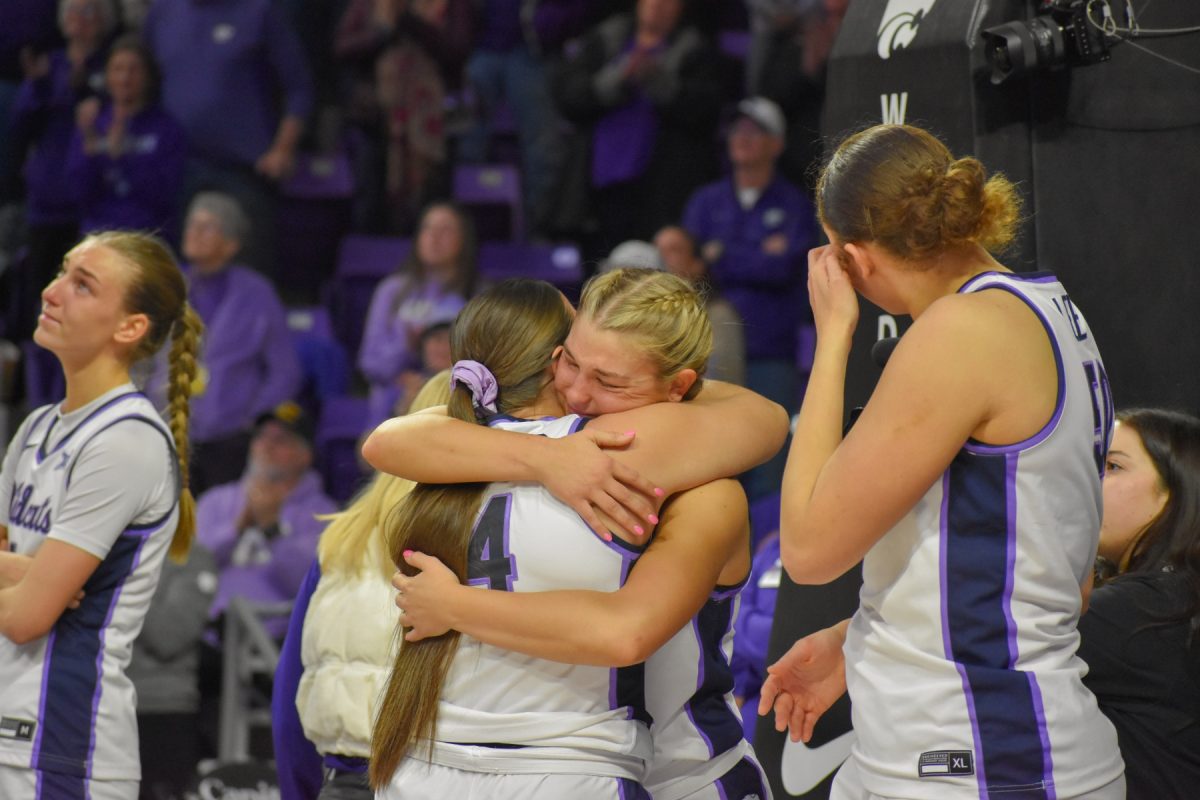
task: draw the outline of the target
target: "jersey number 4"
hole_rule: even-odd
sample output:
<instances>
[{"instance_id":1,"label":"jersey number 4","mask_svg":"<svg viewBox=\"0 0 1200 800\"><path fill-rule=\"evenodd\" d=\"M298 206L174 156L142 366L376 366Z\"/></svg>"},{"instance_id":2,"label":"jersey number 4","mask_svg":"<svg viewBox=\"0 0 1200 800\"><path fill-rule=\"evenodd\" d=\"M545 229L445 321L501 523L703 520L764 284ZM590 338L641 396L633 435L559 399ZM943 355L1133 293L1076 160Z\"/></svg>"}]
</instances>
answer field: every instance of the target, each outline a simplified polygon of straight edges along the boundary
<instances>
[{"instance_id":1,"label":"jersey number 4","mask_svg":"<svg viewBox=\"0 0 1200 800\"><path fill-rule=\"evenodd\" d=\"M488 501L477 521L468 546L467 576L469 585L479 585L498 590L512 591L516 572L515 558L510 554L508 538L512 495L507 493L493 496Z\"/></svg>"}]
</instances>

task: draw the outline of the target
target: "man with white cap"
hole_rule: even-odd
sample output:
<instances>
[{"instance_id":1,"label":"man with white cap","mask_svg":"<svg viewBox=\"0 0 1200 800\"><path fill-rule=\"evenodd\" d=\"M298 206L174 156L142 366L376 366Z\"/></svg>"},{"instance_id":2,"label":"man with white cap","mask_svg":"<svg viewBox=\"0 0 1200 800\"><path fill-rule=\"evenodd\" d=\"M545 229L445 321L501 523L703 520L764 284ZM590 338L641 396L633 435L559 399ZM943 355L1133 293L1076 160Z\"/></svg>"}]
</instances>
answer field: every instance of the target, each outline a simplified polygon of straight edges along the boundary
<instances>
[{"instance_id":1,"label":"man with white cap","mask_svg":"<svg viewBox=\"0 0 1200 800\"><path fill-rule=\"evenodd\" d=\"M782 111L774 102L761 96L741 100L728 135L728 154L733 174L722 180L702 187L691 196L684 215L684 227L697 239L713 283L745 319L747 386L792 410L798 406L799 376L797 365L798 327L808 321L795 311L806 306L806 253L817 241L816 219L811 202L802 191L777 174L776 163L783 150L786 124ZM746 485L752 499L778 489L784 460L776 458L754 471Z\"/></svg>"}]
</instances>

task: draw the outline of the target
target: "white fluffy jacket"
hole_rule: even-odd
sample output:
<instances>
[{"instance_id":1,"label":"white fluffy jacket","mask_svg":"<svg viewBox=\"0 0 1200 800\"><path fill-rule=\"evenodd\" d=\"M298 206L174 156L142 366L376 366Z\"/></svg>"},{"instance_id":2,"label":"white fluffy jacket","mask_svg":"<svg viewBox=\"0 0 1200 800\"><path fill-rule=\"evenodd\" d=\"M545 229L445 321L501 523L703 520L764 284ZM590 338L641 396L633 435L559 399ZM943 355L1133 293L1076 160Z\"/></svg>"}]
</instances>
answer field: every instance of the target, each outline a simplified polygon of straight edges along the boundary
<instances>
[{"instance_id":1,"label":"white fluffy jacket","mask_svg":"<svg viewBox=\"0 0 1200 800\"><path fill-rule=\"evenodd\" d=\"M304 669L298 688L296 703L305 734L321 753L368 758L374 716L394 663L398 638L396 631L399 612L394 603L394 588L377 570L368 569L354 576L337 573L322 576L308 608L304 623L301 656Z\"/></svg>"}]
</instances>

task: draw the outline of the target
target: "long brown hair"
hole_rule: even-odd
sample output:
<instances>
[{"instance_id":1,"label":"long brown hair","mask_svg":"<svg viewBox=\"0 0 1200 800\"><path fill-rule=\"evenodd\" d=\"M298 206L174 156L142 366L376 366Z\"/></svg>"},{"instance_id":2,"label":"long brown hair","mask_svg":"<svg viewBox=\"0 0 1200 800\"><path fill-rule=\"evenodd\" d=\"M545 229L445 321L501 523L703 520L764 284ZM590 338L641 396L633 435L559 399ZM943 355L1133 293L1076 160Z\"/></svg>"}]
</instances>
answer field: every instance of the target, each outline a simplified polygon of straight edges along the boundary
<instances>
[{"instance_id":1,"label":"long brown hair","mask_svg":"<svg viewBox=\"0 0 1200 800\"><path fill-rule=\"evenodd\" d=\"M451 351L454 361L471 360L482 363L494 374L498 389L497 408L503 414L532 404L551 379L549 368L553 354L569 332L572 315L560 292L546 282L515 278L496 285L470 301L458 315L451 332ZM442 636L404 644L400 649L373 727L370 784L377 789L388 782L401 761L418 742L425 741L430 748L435 737L440 694L458 644L459 634L453 631ZM388 522L388 545L393 562L408 575L416 572L402 559L404 550L413 550L439 557L463 582L467 576L467 548L486 484L470 483L439 486L420 484L396 507ZM481 424L471 390L457 382L451 392L447 413L456 418Z\"/></svg>"},{"instance_id":2,"label":"long brown hair","mask_svg":"<svg viewBox=\"0 0 1200 800\"><path fill-rule=\"evenodd\" d=\"M189 449L188 424L190 413L190 400L197 371L197 357L204 328L203 323L187 300L187 284L167 244L155 236L139 232L111 231L89 235L79 246L100 245L118 254L133 270L124 301L126 312L146 315L149 321L148 329L133 351L133 361L154 357L170 336L167 421L174 440L180 480L179 521L170 546L169 555L178 562L186 560L195 531L195 502L189 487Z\"/></svg>"},{"instance_id":3,"label":"long brown hair","mask_svg":"<svg viewBox=\"0 0 1200 800\"><path fill-rule=\"evenodd\" d=\"M422 261L419 252L420 229L433 211L440 209L448 211L456 218L462 241L453 280L445 286L445 290L469 298L475 291L478 274L478 244L472 217L462 206L450 201L438 201L427 206L422 212L408 254L399 266L398 273L408 277L394 301L393 314L409 296L420 289L428 279L427 265Z\"/></svg>"}]
</instances>

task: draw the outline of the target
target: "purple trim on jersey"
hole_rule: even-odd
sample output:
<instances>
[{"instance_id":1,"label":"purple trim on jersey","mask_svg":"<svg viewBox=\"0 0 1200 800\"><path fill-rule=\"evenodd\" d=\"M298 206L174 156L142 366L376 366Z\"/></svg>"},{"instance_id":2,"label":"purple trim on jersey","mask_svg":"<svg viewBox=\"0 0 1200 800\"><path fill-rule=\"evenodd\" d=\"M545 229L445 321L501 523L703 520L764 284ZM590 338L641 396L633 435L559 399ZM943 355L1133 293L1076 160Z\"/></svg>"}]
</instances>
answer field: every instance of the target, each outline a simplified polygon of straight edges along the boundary
<instances>
[{"instance_id":1,"label":"purple trim on jersey","mask_svg":"<svg viewBox=\"0 0 1200 800\"><path fill-rule=\"evenodd\" d=\"M96 741L96 726L94 722L98 717L99 707L103 684L103 661L105 650L106 635L125 583L123 578L113 593L103 625L99 633L99 648L95 661L97 679L91 707L91 717L93 721L86 762L86 776L90 779L92 775L93 759ZM138 543L133 556L133 561L129 569L129 574L135 571L140 562L140 558L145 544L148 539L139 537Z\"/></svg>"},{"instance_id":2,"label":"purple trim on jersey","mask_svg":"<svg viewBox=\"0 0 1200 800\"><path fill-rule=\"evenodd\" d=\"M1028 297L1014 287L998 284L988 287L1008 292L1020 299L1033 311L1043 325L1053 349L1055 360L1058 386L1055 409L1049 421L1033 436L1022 441L1007 445L992 445L969 439L963 448L969 452L981 454L1000 454L1016 452L1029 449L1039 444L1051 435L1057 427L1065 408L1067 390L1064 361L1057 337L1053 328L1041 309Z\"/></svg>"},{"instance_id":3,"label":"purple trim on jersey","mask_svg":"<svg viewBox=\"0 0 1200 800\"><path fill-rule=\"evenodd\" d=\"M963 683L976 744L975 767L982 794L1021 791L1027 799L1047 797L1047 789L1053 778L1045 772L1046 755L1045 721L1031 692L1026 672L1013 668L1016 628L1011 609L1016 530L1015 526L1016 454L975 455L964 450L957 455L943 478L943 514L941 522L943 609L944 643Z\"/></svg>"},{"instance_id":4,"label":"purple trim on jersey","mask_svg":"<svg viewBox=\"0 0 1200 800\"><path fill-rule=\"evenodd\" d=\"M31 755L31 764L36 765L38 760L45 728L41 723L45 716L45 708L48 694L47 690L49 679L51 663L50 655L54 650L57 631L52 628L48 635L43 666L43 672L40 690L38 716L39 724Z\"/></svg>"},{"instance_id":5,"label":"purple trim on jersey","mask_svg":"<svg viewBox=\"0 0 1200 800\"><path fill-rule=\"evenodd\" d=\"M173 439L169 433L157 419L152 419L143 414L133 413L119 417L90 433L88 440L81 445L79 452L96 436L123 421L134 420L142 422L148 425L162 436L166 444L168 453L172 464L177 491L181 491L181 477L179 473L178 458ZM73 475L73 471L79 460L74 459L64 479L64 486L69 487ZM82 422L69 436L82 427ZM157 522L147 523L154 526Z\"/></svg>"},{"instance_id":6,"label":"purple trim on jersey","mask_svg":"<svg viewBox=\"0 0 1200 800\"><path fill-rule=\"evenodd\" d=\"M1015 561L1017 546L1017 478L1018 454L1010 454L1006 459L1006 473L1005 477L1007 530L1006 537L1007 547L1004 590L1002 598L1002 605L1008 629L1009 669L1015 669L1019 659L1019 652L1016 623L1012 613L1012 599L1015 582Z\"/></svg>"},{"instance_id":7,"label":"purple trim on jersey","mask_svg":"<svg viewBox=\"0 0 1200 800\"><path fill-rule=\"evenodd\" d=\"M66 611L58 620L47 643L44 685L39 716L39 739L33 768L83 778L90 774L96 719L95 701L102 676L100 668L105 627L109 622L116 599L132 571L145 540L141 538L119 536L106 556L84 585L85 596L79 608Z\"/></svg>"},{"instance_id":8,"label":"purple trim on jersey","mask_svg":"<svg viewBox=\"0 0 1200 800\"><path fill-rule=\"evenodd\" d=\"M977 781L979 787L981 800L988 798L985 769L980 756L982 749L980 733L976 712L974 698L967 672L964 665L955 661L951 642L949 606L949 586L947 560L949 540L948 521L949 517L950 473L948 468L942 475L942 500L939 518L939 574L943 644L946 659L954 663L962 684L973 738Z\"/></svg>"},{"instance_id":9,"label":"purple trim on jersey","mask_svg":"<svg viewBox=\"0 0 1200 800\"><path fill-rule=\"evenodd\" d=\"M618 778L618 796L619 800L652 800L651 796L644 786L637 782L627 778Z\"/></svg>"},{"instance_id":10,"label":"purple trim on jersey","mask_svg":"<svg viewBox=\"0 0 1200 800\"><path fill-rule=\"evenodd\" d=\"M110 407L127 399L138 397L145 398L145 395L137 391L124 393L113 398L91 412L81 421L48 452L45 448L53 426L48 429L44 438L35 455L35 465L38 465L49 455L58 451L82 428L99 414Z\"/></svg>"},{"instance_id":11,"label":"purple trim on jersey","mask_svg":"<svg viewBox=\"0 0 1200 800\"><path fill-rule=\"evenodd\" d=\"M570 427L568 435L576 433L581 430L587 425L591 418L580 416L575 420L573 421Z\"/></svg>"},{"instance_id":12,"label":"purple trim on jersey","mask_svg":"<svg viewBox=\"0 0 1200 800\"><path fill-rule=\"evenodd\" d=\"M38 425L49 415L54 411L55 406L51 405L45 407L40 414L30 426L21 445L22 449L28 446L29 441L36 431Z\"/></svg>"},{"instance_id":13,"label":"purple trim on jersey","mask_svg":"<svg viewBox=\"0 0 1200 800\"><path fill-rule=\"evenodd\" d=\"M77 776L40 770L36 770L37 778L36 786L37 800L91 800L91 794L84 778Z\"/></svg>"},{"instance_id":14,"label":"purple trim on jersey","mask_svg":"<svg viewBox=\"0 0 1200 800\"><path fill-rule=\"evenodd\" d=\"M1056 791L1053 779L1053 762L1052 749L1049 739L1043 700L1035 673L1026 672L1032 698L1043 750L1043 765L1044 773L1047 777L1044 787L1046 792L1047 800L1056 800Z\"/></svg>"},{"instance_id":15,"label":"purple trim on jersey","mask_svg":"<svg viewBox=\"0 0 1200 800\"><path fill-rule=\"evenodd\" d=\"M701 725L696 720L693 705L704 686L706 673L705 642L699 631L699 619L696 617L691 620L691 625L697 645L699 654L696 688L692 696L684 706L684 711L692 725L706 745L710 759L716 755L712 740Z\"/></svg>"},{"instance_id":16,"label":"purple trim on jersey","mask_svg":"<svg viewBox=\"0 0 1200 800\"><path fill-rule=\"evenodd\" d=\"M1010 278L1019 282L1034 283L1056 283L1059 279L1055 274L1049 271L1038 271L1027 273L1004 272L997 270L990 270L971 277L958 288L957 293L966 293L973 290L975 284L992 277Z\"/></svg>"}]
</instances>

